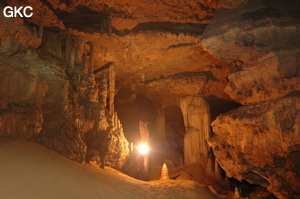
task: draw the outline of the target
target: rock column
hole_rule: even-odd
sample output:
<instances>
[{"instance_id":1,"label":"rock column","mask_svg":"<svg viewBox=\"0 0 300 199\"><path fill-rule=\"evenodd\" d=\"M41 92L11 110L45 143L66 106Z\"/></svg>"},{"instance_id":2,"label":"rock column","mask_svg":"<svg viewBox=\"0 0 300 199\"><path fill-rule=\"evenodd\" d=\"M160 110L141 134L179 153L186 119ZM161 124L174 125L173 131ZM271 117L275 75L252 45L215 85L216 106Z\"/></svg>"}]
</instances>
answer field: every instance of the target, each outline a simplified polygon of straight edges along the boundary
<instances>
[{"instance_id":1,"label":"rock column","mask_svg":"<svg viewBox=\"0 0 300 199\"><path fill-rule=\"evenodd\" d=\"M184 139L184 162L186 166L194 164L200 164L206 167L208 160L208 153L209 149L205 139L209 139L210 131L210 111L209 106L205 99L201 97L192 97L190 96L188 97L181 98L180 103L181 110L183 115L186 132Z\"/></svg>"}]
</instances>

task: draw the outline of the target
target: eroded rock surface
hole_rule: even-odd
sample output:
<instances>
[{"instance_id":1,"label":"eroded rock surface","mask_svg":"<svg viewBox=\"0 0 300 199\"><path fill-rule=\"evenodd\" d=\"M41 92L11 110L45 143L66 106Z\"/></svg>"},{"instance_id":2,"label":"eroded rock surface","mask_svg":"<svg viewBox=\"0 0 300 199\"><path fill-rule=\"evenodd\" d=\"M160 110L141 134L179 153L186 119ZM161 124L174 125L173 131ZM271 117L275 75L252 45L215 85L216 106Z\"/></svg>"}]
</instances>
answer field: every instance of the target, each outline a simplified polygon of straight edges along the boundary
<instances>
[{"instance_id":1,"label":"eroded rock surface","mask_svg":"<svg viewBox=\"0 0 300 199\"><path fill-rule=\"evenodd\" d=\"M221 9L216 12L213 20L203 33L201 43L205 50L221 60L229 61L233 61L231 69L232 74L228 77L229 81L225 91L231 98L243 104L256 102L273 99L284 96L294 90L299 89L299 52L300 41L298 36L299 32L299 19L296 13L299 12L299 2L295 1L281 2L274 2L255 0L242 4L235 9Z\"/></svg>"},{"instance_id":2,"label":"eroded rock surface","mask_svg":"<svg viewBox=\"0 0 300 199\"><path fill-rule=\"evenodd\" d=\"M69 48L65 39L61 44L68 47L63 49L55 59L44 61L39 57L36 48L40 45L41 39L31 32L31 29L19 19L6 19L2 22L4 23L2 34L4 35L0 44L1 51L0 62L0 131L1 136L32 139L65 156L73 160L81 162L86 160L87 149L92 147L91 143L88 143L84 140L86 135L91 132L101 132L100 130L108 130L110 135L110 145L113 147L104 153L115 153L116 149L119 155L108 158L108 162L112 167L119 168L124 164L128 155L128 143L124 135L123 130L119 124L113 122L114 118L108 113L106 105L107 95L104 91L99 88L95 81L95 75L87 73L78 58L81 52L74 55L75 47ZM7 41L12 41L11 45L7 45ZM78 37L73 36L73 42ZM103 149L98 149L98 154ZM21 39L18 34L22 34ZM100 85L104 87L104 82ZM119 130L115 133L116 128Z\"/></svg>"},{"instance_id":3,"label":"eroded rock surface","mask_svg":"<svg viewBox=\"0 0 300 199\"><path fill-rule=\"evenodd\" d=\"M246 67L242 70L234 73L228 76L229 81L224 91L232 98L243 104L263 101L275 99L286 95L296 90L300 90L300 73L298 59L300 51L298 50L291 50L289 51L282 51L274 53L270 53L259 59L260 63L256 66Z\"/></svg>"},{"instance_id":4,"label":"eroded rock surface","mask_svg":"<svg viewBox=\"0 0 300 199\"><path fill-rule=\"evenodd\" d=\"M108 152L107 165L117 168L121 168L128 154L128 143L114 110L114 94L124 92L129 95L117 95L122 118L132 130L130 138L138 141L138 121L147 121L151 123L151 133L159 139L169 139L164 143L185 153L186 164L199 163L204 165L191 165L192 173L207 179L208 172L215 172L218 179L218 165L215 161L213 153L206 143L208 139L218 162L229 176L264 186L279 198L293 197L293 194L299 194L299 163L299 97L293 96L300 88L299 71L299 1L294 0L282 1L255 0L185 1L162 0L134 1L121 0L99 1L7 0L2 3L13 6L32 5L35 13L31 19L11 19L1 18L0 37L0 54L4 54L0 62L0 135L27 138L34 138L48 147L72 159L79 161L99 161L101 154ZM213 124L213 133L209 129L210 120L229 108L220 101L225 100L239 102L243 107L219 117ZM103 152L102 143L106 138L110 146ZM202 99L206 99L214 113L209 117L209 109ZM115 70L115 85L110 75L112 65ZM140 97L148 101L137 106ZM42 38L39 33L44 26ZM213 137L203 135L216 133ZM213 101L216 96L222 100ZM183 136L186 142L183 150ZM180 113L180 104L182 109L183 117ZM114 91L107 92L112 86ZM184 121L186 129L185 134L183 126ZM198 146L195 150L189 146Z\"/></svg>"},{"instance_id":5,"label":"eroded rock surface","mask_svg":"<svg viewBox=\"0 0 300 199\"><path fill-rule=\"evenodd\" d=\"M20 18L6 18L3 14L2 15L4 6L3 7L0 3L0 14L1 12L0 19L1 23L0 30L0 54L5 53L11 55L15 54L20 51L26 51L29 47L36 48L40 46L42 39L38 37L37 31L38 31L35 27L31 27L27 26L23 23L26 23Z\"/></svg>"},{"instance_id":6,"label":"eroded rock surface","mask_svg":"<svg viewBox=\"0 0 300 199\"><path fill-rule=\"evenodd\" d=\"M300 98L299 93L295 93L294 96L285 97L278 100L244 106L218 117L212 124L214 135L208 142L212 148L221 167L226 171L226 175L240 180L245 179L251 183L263 185L278 198L294 198L300 195L299 190L300 186L299 182L300 178L299 172L300 136L300 119L299 115L300 111Z\"/></svg>"}]
</instances>

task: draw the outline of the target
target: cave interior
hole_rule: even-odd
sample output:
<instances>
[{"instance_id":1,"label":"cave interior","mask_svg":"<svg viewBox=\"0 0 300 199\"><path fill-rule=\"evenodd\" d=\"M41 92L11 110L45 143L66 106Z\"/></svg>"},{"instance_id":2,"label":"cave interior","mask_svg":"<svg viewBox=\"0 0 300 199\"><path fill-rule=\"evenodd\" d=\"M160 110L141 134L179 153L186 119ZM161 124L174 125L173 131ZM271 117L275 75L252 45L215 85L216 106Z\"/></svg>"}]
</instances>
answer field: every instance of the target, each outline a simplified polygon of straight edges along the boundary
<instances>
[{"instance_id":1,"label":"cave interior","mask_svg":"<svg viewBox=\"0 0 300 199\"><path fill-rule=\"evenodd\" d=\"M168 167L168 177L172 180L193 180L205 187L222 199L233 195L237 198L300 198L300 33L300 3L296 0L279 1L255 0L200 0L186 1L164 0L133 1L123 0L100 1L68 0L6 0L0 2L0 136L13 139L26 139L42 145L76 162L98 166L103 164L140 180L151 181L161 179L163 164ZM31 6L33 10L32 18L5 17L1 14L6 6ZM148 143L150 148L141 168L137 146L142 141Z\"/></svg>"}]
</instances>

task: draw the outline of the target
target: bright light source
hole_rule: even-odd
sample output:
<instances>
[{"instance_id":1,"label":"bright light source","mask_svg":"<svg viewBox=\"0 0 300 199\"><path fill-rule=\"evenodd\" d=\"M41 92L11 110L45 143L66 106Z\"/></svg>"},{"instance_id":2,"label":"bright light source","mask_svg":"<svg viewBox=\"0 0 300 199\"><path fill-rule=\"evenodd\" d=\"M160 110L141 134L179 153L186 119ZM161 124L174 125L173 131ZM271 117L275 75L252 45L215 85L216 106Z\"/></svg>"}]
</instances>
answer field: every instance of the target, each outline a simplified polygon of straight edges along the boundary
<instances>
[{"instance_id":1,"label":"bright light source","mask_svg":"<svg viewBox=\"0 0 300 199\"><path fill-rule=\"evenodd\" d=\"M149 148L147 144L148 143L142 143L137 147L140 154L144 154L143 155L148 153L149 152Z\"/></svg>"}]
</instances>

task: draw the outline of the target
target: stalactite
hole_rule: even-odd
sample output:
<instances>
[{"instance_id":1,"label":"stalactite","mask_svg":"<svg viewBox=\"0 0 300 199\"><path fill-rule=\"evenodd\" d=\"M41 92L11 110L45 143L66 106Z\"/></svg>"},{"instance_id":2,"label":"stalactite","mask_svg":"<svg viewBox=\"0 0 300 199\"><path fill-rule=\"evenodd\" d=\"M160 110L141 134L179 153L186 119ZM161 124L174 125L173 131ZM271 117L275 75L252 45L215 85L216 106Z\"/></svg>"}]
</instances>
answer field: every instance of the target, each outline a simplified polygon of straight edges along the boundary
<instances>
[{"instance_id":1,"label":"stalactite","mask_svg":"<svg viewBox=\"0 0 300 199\"><path fill-rule=\"evenodd\" d=\"M85 74L89 73L88 72L87 65L87 54L86 43L83 43L83 49L82 60L82 64Z\"/></svg>"},{"instance_id":2,"label":"stalactite","mask_svg":"<svg viewBox=\"0 0 300 199\"><path fill-rule=\"evenodd\" d=\"M89 74L92 74L94 70L94 43L93 42L89 42L90 46L90 63Z\"/></svg>"},{"instance_id":3,"label":"stalactite","mask_svg":"<svg viewBox=\"0 0 300 199\"><path fill-rule=\"evenodd\" d=\"M76 37L75 42L75 66L77 67L82 65L82 59L83 43L83 39L80 37Z\"/></svg>"},{"instance_id":4,"label":"stalactite","mask_svg":"<svg viewBox=\"0 0 300 199\"><path fill-rule=\"evenodd\" d=\"M78 76L77 89L77 91L80 91L81 80L81 76L79 74Z\"/></svg>"},{"instance_id":5,"label":"stalactite","mask_svg":"<svg viewBox=\"0 0 300 199\"><path fill-rule=\"evenodd\" d=\"M74 41L75 40L71 39L71 46L69 56L69 60L68 65L70 68L74 68L75 58L75 48Z\"/></svg>"},{"instance_id":6,"label":"stalactite","mask_svg":"<svg viewBox=\"0 0 300 199\"><path fill-rule=\"evenodd\" d=\"M159 107L157 110L157 112L155 124L156 127L155 128L153 131L153 138L155 141L157 145L157 147L163 148L167 147L166 136L165 116L165 111L163 107Z\"/></svg>"},{"instance_id":7,"label":"stalactite","mask_svg":"<svg viewBox=\"0 0 300 199\"><path fill-rule=\"evenodd\" d=\"M91 90L90 95L90 101L93 102L99 102L99 94L96 80L94 74L91 74L89 77L90 86Z\"/></svg>"},{"instance_id":8,"label":"stalactite","mask_svg":"<svg viewBox=\"0 0 300 199\"><path fill-rule=\"evenodd\" d=\"M67 66L69 65L70 55L71 50L72 46L71 36L69 32L67 35L66 42L65 55L65 59L64 61L66 66Z\"/></svg>"},{"instance_id":9,"label":"stalactite","mask_svg":"<svg viewBox=\"0 0 300 199\"><path fill-rule=\"evenodd\" d=\"M111 22L112 24L111 19L109 16L106 20L106 26L107 30L106 30L108 35L111 36L112 32L112 29Z\"/></svg>"},{"instance_id":10,"label":"stalactite","mask_svg":"<svg viewBox=\"0 0 300 199\"><path fill-rule=\"evenodd\" d=\"M145 74L142 74L141 79L142 79L142 83L146 82L145 81Z\"/></svg>"},{"instance_id":11,"label":"stalactite","mask_svg":"<svg viewBox=\"0 0 300 199\"><path fill-rule=\"evenodd\" d=\"M100 98L100 96L99 98L100 90L100 84L96 82L96 87L95 85L96 91L96 99L98 103Z\"/></svg>"},{"instance_id":12,"label":"stalactite","mask_svg":"<svg viewBox=\"0 0 300 199\"><path fill-rule=\"evenodd\" d=\"M43 18L45 10L45 6L43 3L42 5L40 14L39 27L38 37L41 38L42 38L43 34L43 20L44 22Z\"/></svg>"},{"instance_id":13,"label":"stalactite","mask_svg":"<svg viewBox=\"0 0 300 199\"><path fill-rule=\"evenodd\" d=\"M146 142L147 143L149 139L149 131L148 127L147 122L139 121L139 129L141 140L142 142Z\"/></svg>"},{"instance_id":14,"label":"stalactite","mask_svg":"<svg viewBox=\"0 0 300 199\"><path fill-rule=\"evenodd\" d=\"M209 106L205 99L200 97L186 97L180 99L180 105L182 112L186 129L186 133L184 139L184 159L185 165L190 165L195 163L202 164L205 169L208 162L208 152L209 150L206 141L209 137L210 131L210 111Z\"/></svg>"},{"instance_id":15,"label":"stalactite","mask_svg":"<svg viewBox=\"0 0 300 199\"><path fill-rule=\"evenodd\" d=\"M117 127L118 117L116 112L114 112L113 117L113 126L116 128Z\"/></svg>"},{"instance_id":16,"label":"stalactite","mask_svg":"<svg viewBox=\"0 0 300 199\"><path fill-rule=\"evenodd\" d=\"M108 90L107 89L107 80L104 73L102 77L101 76L100 86L99 101L103 106L105 109L107 105Z\"/></svg>"},{"instance_id":17,"label":"stalactite","mask_svg":"<svg viewBox=\"0 0 300 199\"><path fill-rule=\"evenodd\" d=\"M113 63L111 66L110 64L109 71L109 112L111 116L113 115L114 111L114 103L115 87L115 69Z\"/></svg>"}]
</instances>

